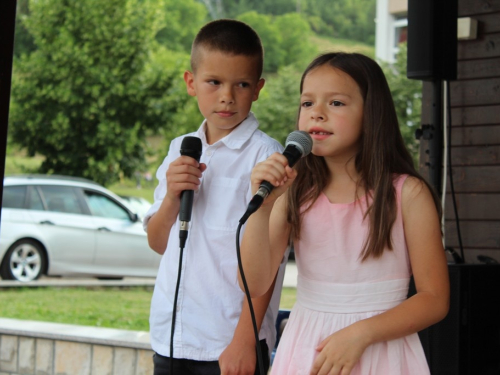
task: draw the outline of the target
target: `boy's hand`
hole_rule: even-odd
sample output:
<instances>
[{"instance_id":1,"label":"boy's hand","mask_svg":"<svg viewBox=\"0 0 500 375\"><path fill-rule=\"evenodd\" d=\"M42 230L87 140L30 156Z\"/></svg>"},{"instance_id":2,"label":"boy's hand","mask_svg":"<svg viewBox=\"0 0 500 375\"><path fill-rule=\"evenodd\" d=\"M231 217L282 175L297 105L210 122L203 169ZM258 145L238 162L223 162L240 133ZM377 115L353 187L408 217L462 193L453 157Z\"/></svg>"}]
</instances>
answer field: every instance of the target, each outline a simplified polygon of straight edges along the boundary
<instances>
[{"instance_id":1,"label":"boy's hand","mask_svg":"<svg viewBox=\"0 0 500 375\"><path fill-rule=\"evenodd\" d=\"M287 188L291 185L297 174L296 171L288 166L288 161L285 156L279 153L274 153L266 160L258 164L253 168L251 176L252 190L253 194L255 194L259 188L260 184L264 181L267 181L275 187L267 198L266 201L271 202L275 200L286 191Z\"/></svg>"},{"instance_id":2,"label":"boy's hand","mask_svg":"<svg viewBox=\"0 0 500 375\"><path fill-rule=\"evenodd\" d=\"M183 190L198 190L200 183L200 179L204 170L206 170L206 165L203 163L198 163L194 158L186 156L181 156L170 164L166 173L167 187L167 192L166 197L172 201L179 200Z\"/></svg>"},{"instance_id":3,"label":"boy's hand","mask_svg":"<svg viewBox=\"0 0 500 375\"><path fill-rule=\"evenodd\" d=\"M242 342L234 339L222 353L219 358L219 364L221 371L221 375L254 375L257 358L256 359L255 345Z\"/></svg>"}]
</instances>

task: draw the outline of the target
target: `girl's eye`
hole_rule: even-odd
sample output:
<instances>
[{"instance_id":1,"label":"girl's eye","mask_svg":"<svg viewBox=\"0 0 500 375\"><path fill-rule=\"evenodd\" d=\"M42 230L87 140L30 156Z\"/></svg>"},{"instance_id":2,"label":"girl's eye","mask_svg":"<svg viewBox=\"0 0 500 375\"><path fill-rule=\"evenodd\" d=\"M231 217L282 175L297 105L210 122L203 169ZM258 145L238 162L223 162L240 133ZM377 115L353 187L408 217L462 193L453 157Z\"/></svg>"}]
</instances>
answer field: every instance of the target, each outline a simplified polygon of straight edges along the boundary
<instances>
[{"instance_id":1,"label":"girl's eye","mask_svg":"<svg viewBox=\"0 0 500 375\"><path fill-rule=\"evenodd\" d=\"M344 103L343 103L339 101L335 100L330 103L334 106L344 106Z\"/></svg>"}]
</instances>

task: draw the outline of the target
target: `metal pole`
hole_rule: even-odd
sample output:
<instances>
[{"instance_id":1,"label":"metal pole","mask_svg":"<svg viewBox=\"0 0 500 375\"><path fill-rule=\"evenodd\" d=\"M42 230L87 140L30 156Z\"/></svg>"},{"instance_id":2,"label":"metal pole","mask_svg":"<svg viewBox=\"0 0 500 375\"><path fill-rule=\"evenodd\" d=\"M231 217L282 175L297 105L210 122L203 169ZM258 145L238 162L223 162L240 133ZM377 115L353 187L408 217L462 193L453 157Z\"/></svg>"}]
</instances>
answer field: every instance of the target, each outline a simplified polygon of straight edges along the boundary
<instances>
[{"instance_id":1,"label":"metal pole","mask_svg":"<svg viewBox=\"0 0 500 375\"><path fill-rule=\"evenodd\" d=\"M14 42L15 20L17 0L2 0L0 3L0 35L2 36L0 39L0 175L2 182L0 185L0 203L3 196L3 182L5 171L5 164L7 137L11 84L12 66Z\"/></svg>"}]
</instances>

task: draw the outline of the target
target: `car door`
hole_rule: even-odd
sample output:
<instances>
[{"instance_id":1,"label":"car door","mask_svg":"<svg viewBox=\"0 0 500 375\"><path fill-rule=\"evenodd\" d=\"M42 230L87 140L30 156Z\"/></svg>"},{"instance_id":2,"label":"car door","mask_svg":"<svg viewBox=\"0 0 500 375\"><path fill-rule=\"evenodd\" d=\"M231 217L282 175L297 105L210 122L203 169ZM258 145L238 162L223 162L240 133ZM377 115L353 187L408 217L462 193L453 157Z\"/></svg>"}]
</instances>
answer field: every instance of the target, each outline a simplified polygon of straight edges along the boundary
<instances>
[{"instance_id":1,"label":"car door","mask_svg":"<svg viewBox=\"0 0 500 375\"><path fill-rule=\"evenodd\" d=\"M47 185L30 186L29 197L29 214L35 224L43 235L49 258L49 274L55 274L59 275L91 272L94 258L96 240L95 225L91 217L80 202L75 188L71 186Z\"/></svg>"},{"instance_id":2,"label":"car door","mask_svg":"<svg viewBox=\"0 0 500 375\"><path fill-rule=\"evenodd\" d=\"M112 275L146 276L155 277L157 272L160 256L149 248L148 241L140 220L112 197L100 192L92 190L84 190L85 199L88 205L97 229L96 255L94 261L96 268L100 269L103 274Z\"/></svg>"}]
</instances>

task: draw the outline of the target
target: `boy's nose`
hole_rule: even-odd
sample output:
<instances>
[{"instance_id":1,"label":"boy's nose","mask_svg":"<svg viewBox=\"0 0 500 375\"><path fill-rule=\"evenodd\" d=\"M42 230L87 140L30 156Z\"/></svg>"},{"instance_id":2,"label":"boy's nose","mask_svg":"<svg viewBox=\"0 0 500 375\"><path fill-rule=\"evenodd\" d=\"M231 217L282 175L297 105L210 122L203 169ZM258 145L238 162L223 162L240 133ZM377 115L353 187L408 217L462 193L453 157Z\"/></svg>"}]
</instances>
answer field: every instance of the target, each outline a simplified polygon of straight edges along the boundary
<instances>
[{"instance_id":1,"label":"boy's nose","mask_svg":"<svg viewBox=\"0 0 500 375\"><path fill-rule=\"evenodd\" d=\"M221 91L220 101L221 103L230 104L234 103L234 95L231 88L226 88Z\"/></svg>"}]
</instances>

